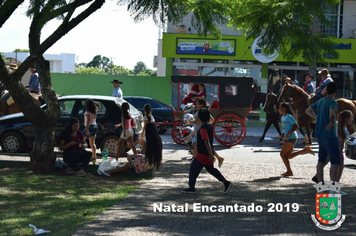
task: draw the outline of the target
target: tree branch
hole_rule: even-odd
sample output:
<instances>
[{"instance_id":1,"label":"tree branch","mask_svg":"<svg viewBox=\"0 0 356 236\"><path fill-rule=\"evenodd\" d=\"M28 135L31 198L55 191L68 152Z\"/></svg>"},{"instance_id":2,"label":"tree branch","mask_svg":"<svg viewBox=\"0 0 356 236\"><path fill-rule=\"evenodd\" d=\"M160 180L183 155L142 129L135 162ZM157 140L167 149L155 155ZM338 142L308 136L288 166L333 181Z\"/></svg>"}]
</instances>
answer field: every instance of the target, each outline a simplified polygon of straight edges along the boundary
<instances>
[{"instance_id":1,"label":"tree branch","mask_svg":"<svg viewBox=\"0 0 356 236\"><path fill-rule=\"evenodd\" d=\"M104 4L105 0L95 0L89 7L76 17L74 18L69 22L64 22L60 25L56 31L52 33L49 37L38 46L35 51L34 51L30 53L36 55L40 55L42 54L47 50L62 37L75 27L84 20L97 10Z\"/></svg>"},{"instance_id":2,"label":"tree branch","mask_svg":"<svg viewBox=\"0 0 356 236\"><path fill-rule=\"evenodd\" d=\"M4 3L4 4L0 6L0 13L1 11L0 18L0 29L3 25L17 8L20 5L25 1L23 0L9 0Z\"/></svg>"}]
</instances>

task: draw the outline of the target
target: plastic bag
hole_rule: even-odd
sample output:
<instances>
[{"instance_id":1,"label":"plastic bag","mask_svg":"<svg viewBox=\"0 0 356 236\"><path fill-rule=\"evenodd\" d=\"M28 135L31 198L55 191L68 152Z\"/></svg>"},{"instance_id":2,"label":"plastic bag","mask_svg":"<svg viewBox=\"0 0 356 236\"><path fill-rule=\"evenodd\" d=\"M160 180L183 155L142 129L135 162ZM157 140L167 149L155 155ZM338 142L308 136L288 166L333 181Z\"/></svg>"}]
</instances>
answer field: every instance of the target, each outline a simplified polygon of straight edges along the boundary
<instances>
[{"instance_id":1,"label":"plastic bag","mask_svg":"<svg viewBox=\"0 0 356 236\"><path fill-rule=\"evenodd\" d=\"M111 170L122 166L125 165L124 163L116 161L116 159L114 158L110 158L106 160L101 163L98 168L97 172L100 176L102 174L99 172L105 172L107 170Z\"/></svg>"}]
</instances>

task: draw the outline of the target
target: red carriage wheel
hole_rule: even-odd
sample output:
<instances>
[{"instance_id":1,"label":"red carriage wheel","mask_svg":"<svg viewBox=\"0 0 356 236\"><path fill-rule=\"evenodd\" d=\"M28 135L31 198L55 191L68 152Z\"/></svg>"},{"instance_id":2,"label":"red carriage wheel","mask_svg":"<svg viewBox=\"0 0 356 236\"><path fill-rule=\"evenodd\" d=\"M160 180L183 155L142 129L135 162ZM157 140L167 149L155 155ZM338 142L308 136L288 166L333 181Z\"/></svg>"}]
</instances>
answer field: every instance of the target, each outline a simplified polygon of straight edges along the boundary
<instances>
[{"instance_id":1,"label":"red carriage wheel","mask_svg":"<svg viewBox=\"0 0 356 236\"><path fill-rule=\"evenodd\" d=\"M181 127L182 129L181 125L174 125L171 132L172 139L178 144L181 145L185 145L185 143L182 136L181 131Z\"/></svg>"},{"instance_id":2,"label":"red carriage wheel","mask_svg":"<svg viewBox=\"0 0 356 236\"><path fill-rule=\"evenodd\" d=\"M232 114L227 114L221 116L216 119L213 127L214 131L214 136L215 138L221 145L229 147L234 146L240 143L244 138L246 134L246 126L244 122L241 118L236 115Z\"/></svg>"}]
</instances>

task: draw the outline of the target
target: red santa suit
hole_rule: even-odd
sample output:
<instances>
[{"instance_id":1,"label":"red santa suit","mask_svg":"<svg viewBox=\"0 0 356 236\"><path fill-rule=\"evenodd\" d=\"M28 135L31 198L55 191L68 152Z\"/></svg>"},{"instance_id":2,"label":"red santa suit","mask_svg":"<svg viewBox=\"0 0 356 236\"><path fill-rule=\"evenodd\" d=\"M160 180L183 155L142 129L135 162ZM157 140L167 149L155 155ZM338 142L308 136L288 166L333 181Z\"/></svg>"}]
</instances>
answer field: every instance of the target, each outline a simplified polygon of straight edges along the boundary
<instances>
[{"instance_id":1,"label":"red santa suit","mask_svg":"<svg viewBox=\"0 0 356 236\"><path fill-rule=\"evenodd\" d=\"M197 97L201 97L205 98L206 97L206 93L203 89L203 91L199 91L199 93L195 96ZM193 97L192 101L193 99L193 104L196 105L198 99L194 99Z\"/></svg>"},{"instance_id":2,"label":"red santa suit","mask_svg":"<svg viewBox=\"0 0 356 236\"><path fill-rule=\"evenodd\" d=\"M199 86L198 84L190 83L188 86L187 90L188 94L184 96L183 100L182 101L182 107L189 103L192 103L193 102L192 98L198 95L199 91Z\"/></svg>"}]
</instances>

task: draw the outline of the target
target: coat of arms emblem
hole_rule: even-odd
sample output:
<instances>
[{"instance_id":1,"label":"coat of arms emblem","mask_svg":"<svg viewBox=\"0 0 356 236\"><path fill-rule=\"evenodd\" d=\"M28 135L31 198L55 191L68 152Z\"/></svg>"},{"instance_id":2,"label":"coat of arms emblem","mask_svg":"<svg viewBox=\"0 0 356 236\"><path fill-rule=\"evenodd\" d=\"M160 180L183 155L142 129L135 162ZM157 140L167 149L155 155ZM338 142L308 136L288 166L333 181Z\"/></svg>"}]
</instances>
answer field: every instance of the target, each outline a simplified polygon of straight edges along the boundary
<instances>
[{"instance_id":1,"label":"coat of arms emblem","mask_svg":"<svg viewBox=\"0 0 356 236\"><path fill-rule=\"evenodd\" d=\"M339 228L345 219L345 215L342 215L341 199L341 195L339 191L342 185L336 182L333 185L332 182L325 182L323 185L321 181L318 184L314 185L318 192L316 195L316 214L311 215L313 220L317 227L321 228L321 229L330 231Z\"/></svg>"}]
</instances>

